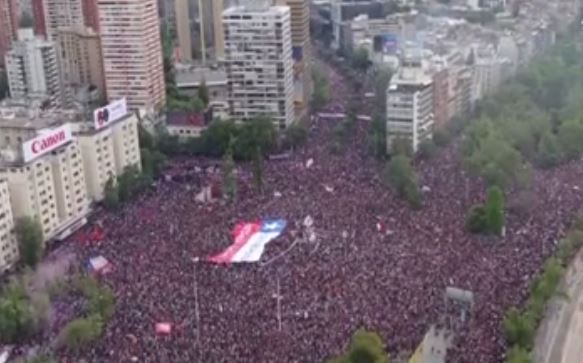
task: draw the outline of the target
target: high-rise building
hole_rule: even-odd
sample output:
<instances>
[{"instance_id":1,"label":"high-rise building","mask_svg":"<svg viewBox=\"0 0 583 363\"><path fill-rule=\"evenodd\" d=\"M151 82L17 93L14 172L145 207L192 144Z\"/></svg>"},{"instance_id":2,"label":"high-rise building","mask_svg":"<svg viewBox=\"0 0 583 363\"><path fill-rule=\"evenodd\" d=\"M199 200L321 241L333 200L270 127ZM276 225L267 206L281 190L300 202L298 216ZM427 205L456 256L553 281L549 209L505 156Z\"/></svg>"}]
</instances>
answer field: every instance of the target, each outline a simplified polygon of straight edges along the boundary
<instances>
[{"instance_id":1,"label":"high-rise building","mask_svg":"<svg viewBox=\"0 0 583 363\"><path fill-rule=\"evenodd\" d=\"M19 256L18 251L18 247L14 231L14 219L13 217L7 180L0 179L0 273L5 271L16 263Z\"/></svg>"},{"instance_id":2,"label":"high-rise building","mask_svg":"<svg viewBox=\"0 0 583 363\"><path fill-rule=\"evenodd\" d=\"M0 162L0 177L7 181L14 218L25 217L32 217L40 223L45 240L56 237L75 225L82 224L89 210L89 200L87 196L79 143L73 138L69 124L53 125L50 115L33 120L28 117L14 116L0 120L0 128L4 137L1 143L3 153Z\"/></svg>"},{"instance_id":3,"label":"high-rise building","mask_svg":"<svg viewBox=\"0 0 583 363\"><path fill-rule=\"evenodd\" d=\"M93 29L95 32L99 32L99 17L97 5L97 0L82 0L82 8L85 26Z\"/></svg>"},{"instance_id":4,"label":"high-rise building","mask_svg":"<svg viewBox=\"0 0 583 363\"><path fill-rule=\"evenodd\" d=\"M46 38L47 34L47 31L45 19L45 12L43 0L31 0L31 5L34 22L33 26L34 32L37 36L41 36Z\"/></svg>"},{"instance_id":5,"label":"high-rise building","mask_svg":"<svg viewBox=\"0 0 583 363\"><path fill-rule=\"evenodd\" d=\"M281 129L289 126L294 120L293 101L294 97L293 82L293 67L290 16L290 9L286 6L271 6L269 1L254 1L245 6L231 7L223 12L223 22L225 37L225 66L228 82L228 100L231 116L237 120L246 121L261 116L272 118Z\"/></svg>"},{"instance_id":6,"label":"high-rise building","mask_svg":"<svg viewBox=\"0 0 583 363\"><path fill-rule=\"evenodd\" d=\"M99 21L104 70L107 96L111 101L126 97L130 109L149 108L153 107L160 108L165 105L165 84L157 4L157 0L98 0Z\"/></svg>"},{"instance_id":7,"label":"high-rise building","mask_svg":"<svg viewBox=\"0 0 583 363\"><path fill-rule=\"evenodd\" d=\"M98 201L103 198L105 185L109 178L119 177L126 167L133 166L140 170L141 160L138 138L138 119L136 114L127 110L126 101L122 99L94 111L93 119L88 120L85 113L74 110L53 109L49 111L19 106L0 109L0 185L0 271L7 252L3 246L12 242L3 229L12 217L4 219L8 215L4 210L8 204L14 218L31 217L40 223L45 241L64 238L86 222L86 217L90 210L90 200ZM5 191L7 187L10 203L5 203Z\"/></svg>"},{"instance_id":8,"label":"high-rise building","mask_svg":"<svg viewBox=\"0 0 583 363\"><path fill-rule=\"evenodd\" d=\"M420 144L424 141L432 138L433 132L433 99L432 80L430 76L421 68L420 64L411 64L401 68L392 78L387 89L387 149L390 154L396 140L401 140L410 144L413 152L417 151Z\"/></svg>"},{"instance_id":9,"label":"high-rise building","mask_svg":"<svg viewBox=\"0 0 583 363\"><path fill-rule=\"evenodd\" d=\"M19 41L13 43L13 47L6 55L5 59L10 93L13 98L24 98L32 96L42 96L47 98L50 102L51 106L57 106L61 104L62 100L62 89L58 69L57 56L54 43L35 37L31 28L19 29L18 35Z\"/></svg>"},{"instance_id":10,"label":"high-rise building","mask_svg":"<svg viewBox=\"0 0 583 363\"><path fill-rule=\"evenodd\" d=\"M7 51L10 49L12 42L16 40L18 25L18 9L16 0L1 0L0 3L0 65L4 64L4 57Z\"/></svg>"},{"instance_id":11,"label":"high-rise building","mask_svg":"<svg viewBox=\"0 0 583 363\"><path fill-rule=\"evenodd\" d=\"M65 86L73 87L84 85L89 85L95 87L101 96L105 96L105 83L99 35L91 28L80 26L76 27L60 28L57 36L60 56L59 60L62 80Z\"/></svg>"},{"instance_id":12,"label":"high-rise building","mask_svg":"<svg viewBox=\"0 0 583 363\"><path fill-rule=\"evenodd\" d=\"M43 35L50 40L55 40L58 33L59 28L75 26L82 26L84 22L83 7L82 0L33 0L33 8L36 30L37 35Z\"/></svg>"},{"instance_id":13,"label":"high-rise building","mask_svg":"<svg viewBox=\"0 0 583 363\"><path fill-rule=\"evenodd\" d=\"M307 114L308 106L311 93L311 54L310 31L310 13L308 0L276 0L277 5L286 5L290 7L291 15L291 20L292 54L294 61L294 104L296 119L304 118Z\"/></svg>"},{"instance_id":14,"label":"high-rise building","mask_svg":"<svg viewBox=\"0 0 583 363\"><path fill-rule=\"evenodd\" d=\"M222 59L224 52L224 38L221 19L225 4L224 0L163 0L164 8L164 14L163 19L170 34L171 35L175 34L177 43L177 59L182 62L190 62L195 59L202 61ZM173 2L174 8L170 9L169 2Z\"/></svg>"}]
</instances>

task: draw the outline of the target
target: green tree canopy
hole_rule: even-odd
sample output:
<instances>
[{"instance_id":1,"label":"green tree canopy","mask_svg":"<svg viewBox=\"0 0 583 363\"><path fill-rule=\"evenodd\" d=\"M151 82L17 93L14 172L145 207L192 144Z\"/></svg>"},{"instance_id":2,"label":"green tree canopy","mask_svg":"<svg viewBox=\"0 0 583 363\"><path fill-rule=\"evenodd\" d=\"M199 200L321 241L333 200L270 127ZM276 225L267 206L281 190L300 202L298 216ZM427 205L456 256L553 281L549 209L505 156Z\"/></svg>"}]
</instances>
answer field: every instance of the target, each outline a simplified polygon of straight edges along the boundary
<instances>
[{"instance_id":1,"label":"green tree canopy","mask_svg":"<svg viewBox=\"0 0 583 363\"><path fill-rule=\"evenodd\" d=\"M197 92L198 99L202 101L203 103L203 107L205 107L209 105L210 98L209 97L209 91L205 80L203 78L203 81L201 82Z\"/></svg>"},{"instance_id":2,"label":"green tree canopy","mask_svg":"<svg viewBox=\"0 0 583 363\"><path fill-rule=\"evenodd\" d=\"M20 258L26 265L34 268L39 262L43 252L43 235L42 228L39 222L29 217L24 217L17 220L15 230L19 245Z\"/></svg>"},{"instance_id":3,"label":"green tree canopy","mask_svg":"<svg viewBox=\"0 0 583 363\"><path fill-rule=\"evenodd\" d=\"M504 196L502 191L498 186L493 186L488 189L486 205L485 211L488 228L490 232L499 235L501 234L504 226Z\"/></svg>"},{"instance_id":4,"label":"green tree canopy","mask_svg":"<svg viewBox=\"0 0 583 363\"><path fill-rule=\"evenodd\" d=\"M86 318L79 318L72 321L65 326L61 332L58 338L59 345L65 346L69 349L77 351L85 347L89 344L95 341L102 335L103 329L103 322L101 318L97 313Z\"/></svg>"},{"instance_id":5,"label":"green tree canopy","mask_svg":"<svg viewBox=\"0 0 583 363\"><path fill-rule=\"evenodd\" d=\"M354 333L346 353L336 358L331 359L326 363L389 363L389 357L385 350L385 346L380 337L376 333L364 330L365 329L360 329Z\"/></svg>"},{"instance_id":6,"label":"green tree canopy","mask_svg":"<svg viewBox=\"0 0 583 363\"><path fill-rule=\"evenodd\" d=\"M410 159L404 155L398 155L391 158L385 168L383 178L387 184L393 188L397 193L400 196L408 201L412 208L417 209L421 208L421 196L419 192L415 173L411 165Z\"/></svg>"}]
</instances>

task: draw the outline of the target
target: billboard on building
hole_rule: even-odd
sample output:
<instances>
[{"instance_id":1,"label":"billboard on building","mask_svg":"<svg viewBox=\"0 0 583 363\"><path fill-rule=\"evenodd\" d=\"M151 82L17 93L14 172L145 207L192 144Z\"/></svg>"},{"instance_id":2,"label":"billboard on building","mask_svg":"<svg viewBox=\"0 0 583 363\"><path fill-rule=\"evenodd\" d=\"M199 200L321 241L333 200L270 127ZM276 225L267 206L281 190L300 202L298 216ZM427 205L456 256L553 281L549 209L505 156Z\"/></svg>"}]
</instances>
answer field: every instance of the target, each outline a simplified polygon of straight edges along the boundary
<instances>
[{"instance_id":1,"label":"billboard on building","mask_svg":"<svg viewBox=\"0 0 583 363\"><path fill-rule=\"evenodd\" d=\"M383 37L382 50L384 54L394 54L397 52L398 44L398 39L397 35L393 34L384 34Z\"/></svg>"},{"instance_id":2,"label":"billboard on building","mask_svg":"<svg viewBox=\"0 0 583 363\"><path fill-rule=\"evenodd\" d=\"M73 139L70 124L65 124L57 128L44 131L42 131L40 135L32 139L27 141L22 144L24 161L28 162L33 160L40 156L52 151L67 143Z\"/></svg>"},{"instance_id":3,"label":"billboard on building","mask_svg":"<svg viewBox=\"0 0 583 363\"><path fill-rule=\"evenodd\" d=\"M122 99L114 101L103 107L98 109L94 110L94 124L96 131L119 119L126 115L128 112L126 98L122 98Z\"/></svg>"}]
</instances>

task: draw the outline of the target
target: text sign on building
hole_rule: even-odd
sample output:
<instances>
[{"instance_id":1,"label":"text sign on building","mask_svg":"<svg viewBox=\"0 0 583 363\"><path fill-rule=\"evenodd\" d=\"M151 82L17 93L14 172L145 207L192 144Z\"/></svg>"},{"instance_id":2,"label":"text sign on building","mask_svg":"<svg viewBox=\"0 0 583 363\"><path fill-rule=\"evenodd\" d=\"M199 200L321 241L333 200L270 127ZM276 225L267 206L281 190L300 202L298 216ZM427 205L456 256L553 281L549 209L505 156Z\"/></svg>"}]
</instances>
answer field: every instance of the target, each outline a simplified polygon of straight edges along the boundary
<instances>
[{"instance_id":1,"label":"text sign on building","mask_svg":"<svg viewBox=\"0 0 583 363\"><path fill-rule=\"evenodd\" d=\"M127 108L127 103L125 98L112 102L106 106L94 110L94 121L95 129L98 130L119 119L126 115L128 111Z\"/></svg>"},{"instance_id":2,"label":"text sign on building","mask_svg":"<svg viewBox=\"0 0 583 363\"><path fill-rule=\"evenodd\" d=\"M57 128L47 131L36 137L23 143L23 151L24 161L28 162L36 158L56 149L72 140L73 139L70 124L65 124Z\"/></svg>"}]
</instances>

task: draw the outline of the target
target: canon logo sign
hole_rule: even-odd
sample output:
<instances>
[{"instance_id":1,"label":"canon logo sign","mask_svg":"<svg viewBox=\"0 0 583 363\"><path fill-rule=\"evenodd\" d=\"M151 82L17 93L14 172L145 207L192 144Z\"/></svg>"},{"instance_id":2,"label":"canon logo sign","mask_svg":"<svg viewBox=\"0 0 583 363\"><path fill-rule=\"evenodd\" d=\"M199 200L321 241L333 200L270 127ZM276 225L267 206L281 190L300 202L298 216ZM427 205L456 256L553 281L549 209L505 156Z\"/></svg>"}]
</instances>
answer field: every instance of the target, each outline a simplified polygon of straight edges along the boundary
<instances>
[{"instance_id":1,"label":"canon logo sign","mask_svg":"<svg viewBox=\"0 0 583 363\"><path fill-rule=\"evenodd\" d=\"M60 131L60 132L50 135L46 137L41 140L37 140L32 143L31 149L34 154L38 154L45 150L50 148L53 146L58 144L66 139L65 131Z\"/></svg>"},{"instance_id":2,"label":"canon logo sign","mask_svg":"<svg viewBox=\"0 0 583 363\"><path fill-rule=\"evenodd\" d=\"M49 130L45 132L33 139L28 141L23 144L23 149L24 161L27 162L32 160L53 150L54 150L72 140L72 136L71 129L69 124L66 124L55 129Z\"/></svg>"}]
</instances>

